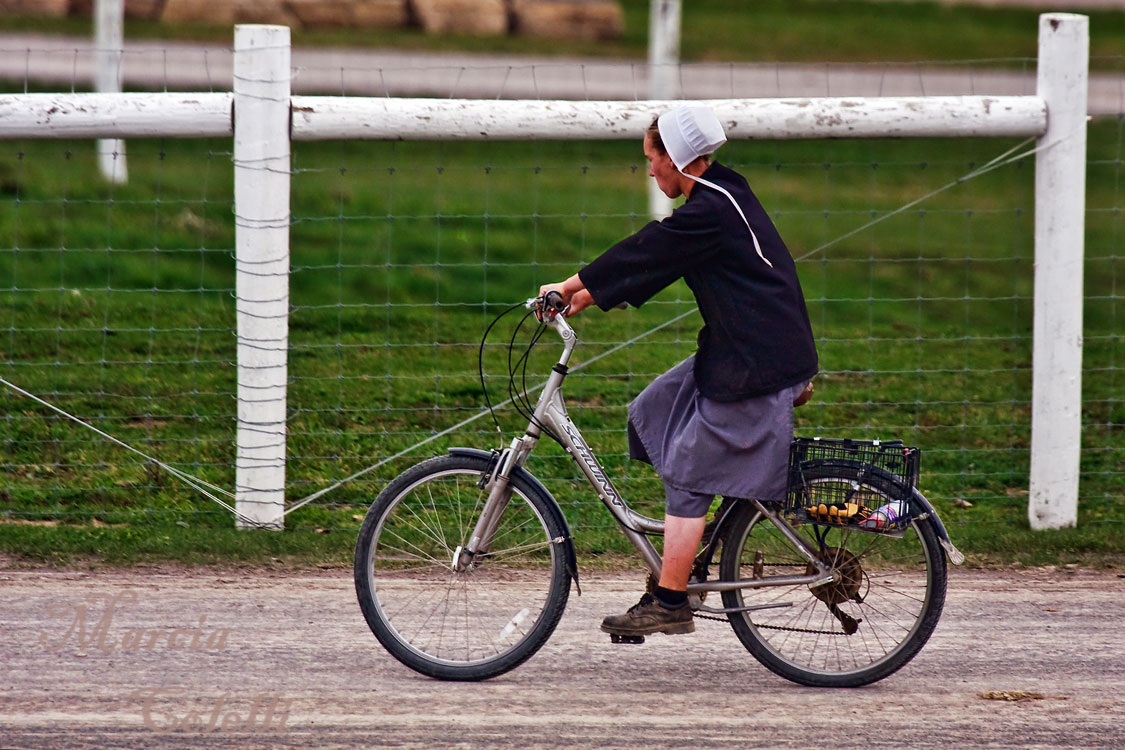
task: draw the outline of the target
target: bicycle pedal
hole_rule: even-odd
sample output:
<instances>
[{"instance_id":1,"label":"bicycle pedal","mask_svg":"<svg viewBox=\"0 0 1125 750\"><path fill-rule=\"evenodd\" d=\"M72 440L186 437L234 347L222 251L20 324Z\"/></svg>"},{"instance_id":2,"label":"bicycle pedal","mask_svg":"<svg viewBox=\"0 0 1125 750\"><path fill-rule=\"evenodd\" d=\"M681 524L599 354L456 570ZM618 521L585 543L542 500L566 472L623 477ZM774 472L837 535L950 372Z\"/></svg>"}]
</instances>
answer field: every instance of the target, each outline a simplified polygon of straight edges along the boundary
<instances>
[{"instance_id":1,"label":"bicycle pedal","mask_svg":"<svg viewBox=\"0 0 1125 750\"><path fill-rule=\"evenodd\" d=\"M621 643L626 644L643 644L645 641L645 635L631 635L611 634L611 642L615 644Z\"/></svg>"}]
</instances>

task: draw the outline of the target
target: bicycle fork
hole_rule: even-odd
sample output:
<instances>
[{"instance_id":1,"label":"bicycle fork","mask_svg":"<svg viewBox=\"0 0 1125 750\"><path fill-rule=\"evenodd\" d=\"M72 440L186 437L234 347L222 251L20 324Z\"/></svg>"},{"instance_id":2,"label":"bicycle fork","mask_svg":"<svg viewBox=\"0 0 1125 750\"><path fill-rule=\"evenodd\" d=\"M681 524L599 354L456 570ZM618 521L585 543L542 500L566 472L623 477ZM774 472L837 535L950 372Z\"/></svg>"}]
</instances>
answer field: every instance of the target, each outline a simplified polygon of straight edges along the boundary
<instances>
[{"instance_id":1,"label":"bicycle fork","mask_svg":"<svg viewBox=\"0 0 1125 750\"><path fill-rule=\"evenodd\" d=\"M455 549L451 561L453 571L464 572L470 568L475 559L488 553L503 514L510 500L512 492L509 482L510 473L516 465L523 448L523 438L515 438L507 450L494 454L492 470L482 475L480 482L481 488L489 488L489 495L481 511L468 543Z\"/></svg>"},{"instance_id":2,"label":"bicycle fork","mask_svg":"<svg viewBox=\"0 0 1125 750\"><path fill-rule=\"evenodd\" d=\"M489 489L489 494L467 545L456 548L450 565L456 572L463 572L469 569L475 559L488 553L503 514L511 497L510 478L511 472L525 463L541 434L540 424L551 420L547 413L551 404L556 400L567 371L567 363L577 342L575 334L563 317L555 316L550 319L553 326L560 334L564 342L564 351L543 388L524 436L513 438L509 448L496 455L493 470L482 476L480 486Z\"/></svg>"}]
</instances>

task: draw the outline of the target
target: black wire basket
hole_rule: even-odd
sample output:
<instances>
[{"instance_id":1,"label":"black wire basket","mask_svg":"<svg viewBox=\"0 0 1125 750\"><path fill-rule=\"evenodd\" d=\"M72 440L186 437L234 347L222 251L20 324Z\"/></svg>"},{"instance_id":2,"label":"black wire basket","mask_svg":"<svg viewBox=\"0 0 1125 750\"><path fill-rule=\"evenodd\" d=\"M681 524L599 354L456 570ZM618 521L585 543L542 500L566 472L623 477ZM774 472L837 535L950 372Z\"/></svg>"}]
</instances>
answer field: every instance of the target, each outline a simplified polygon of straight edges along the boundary
<instances>
[{"instance_id":1,"label":"black wire basket","mask_svg":"<svg viewBox=\"0 0 1125 750\"><path fill-rule=\"evenodd\" d=\"M919 476L920 450L897 441L866 441L839 439L798 437L791 443L786 512L793 521L852 528L878 533L897 533L909 526L914 512L912 500Z\"/></svg>"}]
</instances>

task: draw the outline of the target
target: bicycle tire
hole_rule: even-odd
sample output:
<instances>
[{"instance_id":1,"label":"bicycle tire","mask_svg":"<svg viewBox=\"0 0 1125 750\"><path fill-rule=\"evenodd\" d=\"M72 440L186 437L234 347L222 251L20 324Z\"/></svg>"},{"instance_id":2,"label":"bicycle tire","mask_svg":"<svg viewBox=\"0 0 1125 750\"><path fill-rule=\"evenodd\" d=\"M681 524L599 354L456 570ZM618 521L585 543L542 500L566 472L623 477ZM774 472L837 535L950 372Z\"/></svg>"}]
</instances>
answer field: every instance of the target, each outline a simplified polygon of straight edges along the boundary
<instances>
[{"instance_id":1,"label":"bicycle tire","mask_svg":"<svg viewBox=\"0 0 1125 750\"><path fill-rule=\"evenodd\" d=\"M422 674L442 680L481 680L495 677L520 665L541 647L554 630L568 601L570 578L562 545L569 535L556 502L522 472L511 480L512 495L488 553L462 573L452 568L456 548L467 543L488 493L476 484L489 466L487 458L452 454L428 460L408 469L387 485L369 509L357 539L354 568L356 592L363 615L376 638L399 661Z\"/></svg>"},{"instance_id":2,"label":"bicycle tire","mask_svg":"<svg viewBox=\"0 0 1125 750\"><path fill-rule=\"evenodd\" d=\"M842 527L806 524L791 525L843 571L839 581L817 587L802 585L724 591L723 606L780 605L774 608L728 614L731 626L742 643L759 662L780 676L803 685L819 687L858 687L883 679L903 667L920 651L935 629L944 605L947 579L946 561L930 518L914 519L899 537ZM725 531L719 572L725 581L762 575L807 575L814 568L753 505L745 504ZM801 468L810 500L821 490L831 492L844 482L857 500L874 509L900 495L904 487L895 475L879 470L856 482L856 463L847 461L812 461ZM817 546L814 529L824 534L824 544ZM853 633L847 634L847 617L852 619Z\"/></svg>"}]
</instances>

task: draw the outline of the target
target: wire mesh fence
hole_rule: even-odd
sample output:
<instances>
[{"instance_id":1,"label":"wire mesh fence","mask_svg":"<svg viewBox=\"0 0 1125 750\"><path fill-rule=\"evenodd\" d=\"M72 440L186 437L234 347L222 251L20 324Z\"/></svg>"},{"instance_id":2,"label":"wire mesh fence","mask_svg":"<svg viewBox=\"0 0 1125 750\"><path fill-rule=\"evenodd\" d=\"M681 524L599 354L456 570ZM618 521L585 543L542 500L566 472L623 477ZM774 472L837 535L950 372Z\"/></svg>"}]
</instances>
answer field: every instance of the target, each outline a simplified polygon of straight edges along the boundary
<instances>
[{"instance_id":1,"label":"wire mesh fence","mask_svg":"<svg viewBox=\"0 0 1125 750\"><path fill-rule=\"evenodd\" d=\"M646 165L638 143L426 143L404 142L293 144L287 498L294 502L403 451L410 451L293 514L289 525L304 529L345 527L398 469L450 445L494 446L502 442L487 415L436 441L418 444L483 410L477 356L482 332L499 311L566 276L647 221ZM958 180L1017 144L1003 140L730 142L717 157L746 175L796 257L822 361L815 400L798 412L798 433L901 440L924 447L922 490L943 506L958 500L996 509L1026 508L1030 418L1034 184L1031 160L1021 160L966 183ZM179 468L222 486L232 486L236 407L231 152L229 141L131 141L129 184L113 186L98 179L92 142L0 142L0 334L4 377ZM27 521L124 523L147 517L223 521L224 515L159 469L5 389L0 392L0 493L7 518ZM1109 114L1091 122L1089 139L1081 523L1121 523L1122 430L1120 293L1122 89L1105 82ZM651 469L626 460L624 406L653 377L693 352L699 323L690 291L681 282L638 310L586 313L574 323L582 340L575 363L628 344L571 376L566 387L572 414L630 502L659 516L661 487ZM540 98L560 89L574 97L644 98L645 72L634 65L503 65L298 58L294 90ZM997 75L991 61L910 66L822 67L683 66L683 87L702 96L785 96L799 85L814 94L1028 93L1033 62L1018 61ZM574 527L607 528L611 525L565 454L545 445L531 467L558 496ZM159 80L135 85L183 89L177 50L126 53L125 71L151 69ZM510 329L501 326L485 350L484 379L495 401L505 398ZM205 51L206 90L222 89L229 80L229 51ZM540 382L556 351L547 337L530 360L527 385ZM84 52L44 50L72 67L71 88L78 89ZM36 89L28 70L47 65L30 50L12 91ZM509 438L520 422L509 408L499 416ZM901 206L946 185L950 188L898 214Z\"/></svg>"}]
</instances>

